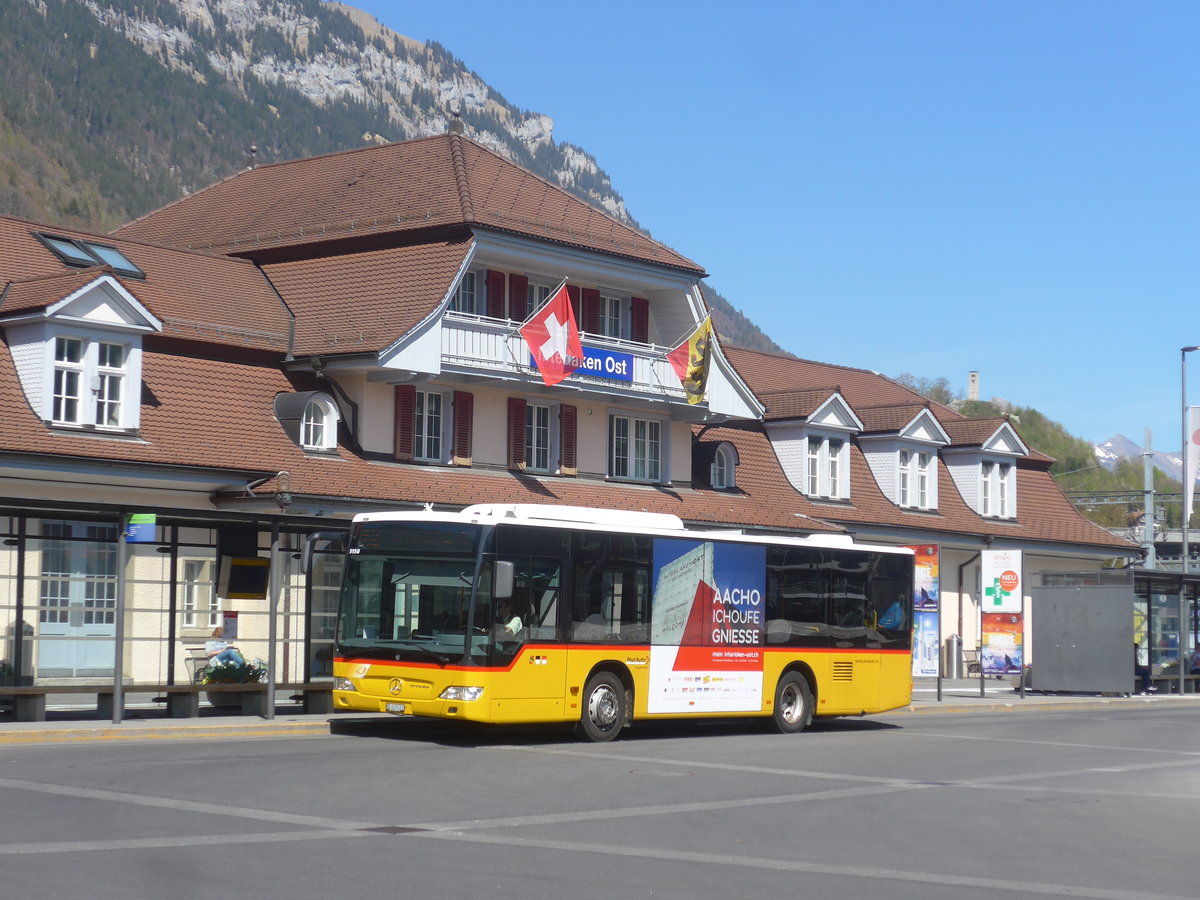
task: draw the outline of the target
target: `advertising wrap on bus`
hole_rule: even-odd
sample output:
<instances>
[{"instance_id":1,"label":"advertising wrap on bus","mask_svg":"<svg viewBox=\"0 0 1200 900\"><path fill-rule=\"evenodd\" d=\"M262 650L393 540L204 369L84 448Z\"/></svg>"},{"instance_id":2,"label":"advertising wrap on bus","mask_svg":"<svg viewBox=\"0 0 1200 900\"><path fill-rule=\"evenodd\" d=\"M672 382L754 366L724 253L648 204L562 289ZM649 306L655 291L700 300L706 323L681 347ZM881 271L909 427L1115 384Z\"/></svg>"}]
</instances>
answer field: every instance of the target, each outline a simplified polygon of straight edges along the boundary
<instances>
[{"instance_id":1,"label":"advertising wrap on bus","mask_svg":"<svg viewBox=\"0 0 1200 900\"><path fill-rule=\"evenodd\" d=\"M653 607L650 659L650 693L647 710L652 713L758 711L762 706L764 655L763 651L765 547L660 538L654 540Z\"/></svg>"}]
</instances>

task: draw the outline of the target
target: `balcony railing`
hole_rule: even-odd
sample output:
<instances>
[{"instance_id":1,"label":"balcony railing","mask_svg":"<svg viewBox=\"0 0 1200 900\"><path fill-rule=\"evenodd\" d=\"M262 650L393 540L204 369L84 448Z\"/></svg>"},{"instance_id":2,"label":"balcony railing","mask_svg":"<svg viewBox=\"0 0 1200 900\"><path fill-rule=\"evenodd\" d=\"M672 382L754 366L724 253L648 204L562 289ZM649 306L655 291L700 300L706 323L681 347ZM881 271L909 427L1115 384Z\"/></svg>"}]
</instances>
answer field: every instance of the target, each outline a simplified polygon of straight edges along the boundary
<instances>
[{"instance_id":1,"label":"balcony railing","mask_svg":"<svg viewBox=\"0 0 1200 900\"><path fill-rule=\"evenodd\" d=\"M569 377L571 384L596 386L596 390L626 392L681 402L686 400L680 381L665 354L670 348L581 333L581 342L595 369L595 374L579 369ZM464 372L485 373L517 377L537 375L528 348L513 322L476 315L450 312L443 318L441 351L443 369Z\"/></svg>"}]
</instances>

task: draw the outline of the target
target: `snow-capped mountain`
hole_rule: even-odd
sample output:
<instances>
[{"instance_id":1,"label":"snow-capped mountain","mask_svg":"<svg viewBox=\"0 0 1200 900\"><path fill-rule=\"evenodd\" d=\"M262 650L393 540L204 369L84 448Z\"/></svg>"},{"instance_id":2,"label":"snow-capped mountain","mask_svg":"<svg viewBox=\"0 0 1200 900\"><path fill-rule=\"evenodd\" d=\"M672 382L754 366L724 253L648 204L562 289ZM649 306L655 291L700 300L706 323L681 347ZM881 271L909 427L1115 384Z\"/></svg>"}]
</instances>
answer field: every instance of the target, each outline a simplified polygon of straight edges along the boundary
<instances>
[{"instance_id":1,"label":"snow-capped mountain","mask_svg":"<svg viewBox=\"0 0 1200 900\"><path fill-rule=\"evenodd\" d=\"M1117 435L1102 443L1094 446L1095 456L1099 464L1109 469L1114 469L1121 460L1140 460L1144 453L1144 448L1124 435ZM1182 453L1176 452L1152 451L1153 465L1172 479L1182 480Z\"/></svg>"}]
</instances>

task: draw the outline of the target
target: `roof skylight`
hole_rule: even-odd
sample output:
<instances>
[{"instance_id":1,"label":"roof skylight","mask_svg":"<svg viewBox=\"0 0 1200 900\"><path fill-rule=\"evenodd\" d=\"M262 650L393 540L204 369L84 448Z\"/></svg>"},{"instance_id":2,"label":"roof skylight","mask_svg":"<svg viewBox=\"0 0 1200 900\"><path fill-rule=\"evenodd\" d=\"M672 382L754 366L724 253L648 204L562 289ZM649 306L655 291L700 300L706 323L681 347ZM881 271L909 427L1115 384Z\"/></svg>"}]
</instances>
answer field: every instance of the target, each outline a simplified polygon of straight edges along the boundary
<instances>
[{"instance_id":1,"label":"roof skylight","mask_svg":"<svg viewBox=\"0 0 1200 900\"><path fill-rule=\"evenodd\" d=\"M45 234L35 232L35 236L67 265L82 267L101 265L108 265L119 274L143 279L146 274L134 264L116 247L85 240Z\"/></svg>"}]
</instances>

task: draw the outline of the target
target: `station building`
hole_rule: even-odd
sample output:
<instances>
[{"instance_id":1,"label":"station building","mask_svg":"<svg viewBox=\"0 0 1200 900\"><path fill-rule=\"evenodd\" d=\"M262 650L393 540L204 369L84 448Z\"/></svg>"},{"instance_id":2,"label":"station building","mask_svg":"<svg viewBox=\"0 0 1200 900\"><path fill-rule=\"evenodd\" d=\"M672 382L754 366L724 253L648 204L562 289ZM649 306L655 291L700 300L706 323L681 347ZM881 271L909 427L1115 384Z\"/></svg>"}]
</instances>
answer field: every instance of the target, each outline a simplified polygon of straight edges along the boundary
<instances>
[{"instance_id":1,"label":"station building","mask_svg":"<svg viewBox=\"0 0 1200 900\"><path fill-rule=\"evenodd\" d=\"M675 514L691 525L790 534L849 533L859 540L937 548L939 632L976 645L981 607L980 551L1019 549L1026 586L1054 573L1095 571L1137 557L1137 547L1080 517L1051 479L1049 458L1029 449L1009 420L968 420L873 372L709 344L704 398L691 403L669 354L705 323L701 266L453 130L448 134L249 169L104 235L0 216L0 507L0 676L24 684L169 684L189 679L188 654L218 626L235 622L243 651L270 660L281 682L310 682L328 677L342 555L338 541L356 512L389 509L457 509L479 502L560 504ZM552 385L539 372L521 328L565 283L584 355L574 373ZM776 337L806 322L797 305L780 311Z\"/></svg>"}]
</instances>

